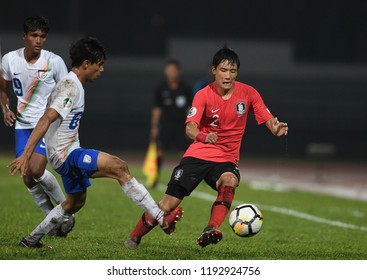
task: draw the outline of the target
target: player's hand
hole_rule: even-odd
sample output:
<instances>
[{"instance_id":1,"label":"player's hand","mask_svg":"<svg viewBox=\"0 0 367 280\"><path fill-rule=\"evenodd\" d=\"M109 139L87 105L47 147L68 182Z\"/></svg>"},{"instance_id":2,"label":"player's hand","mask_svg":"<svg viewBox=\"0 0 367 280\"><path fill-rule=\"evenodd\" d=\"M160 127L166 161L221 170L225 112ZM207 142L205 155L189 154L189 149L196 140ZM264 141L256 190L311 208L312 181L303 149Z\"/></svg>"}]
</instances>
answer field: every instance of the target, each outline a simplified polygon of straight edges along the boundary
<instances>
[{"instance_id":1,"label":"player's hand","mask_svg":"<svg viewBox=\"0 0 367 280\"><path fill-rule=\"evenodd\" d=\"M286 136L288 133L288 124L283 122L279 122L278 120L279 119L275 117L275 118L270 121L272 121L271 126L272 126L271 130L274 135L277 136Z\"/></svg>"},{"instance_id":2,"label":"player's hand","mask_svg":"<svg viewBox=\"0 0 367 280\"><path fill-rule=\"evenodd\" d=\"M11 168L10 169L9 173L12 175L14 175L19 171L21 175L21 177L25 176L26 174L28 164L28 159L22 155L22 156L19 157L11 162L7 167Z\"/></svg>"},{"instance_id":3,"label":"player's hand","mask_svg":"<svg viewBox=\"0 0 367 280\"><path fill-rule=\"evenodd\" d=\"M10 110L7 110L4 114L4 122L6 126L13 126L16 119L16 117L14 113Z\"/></svg>"},{"instance_id":4,"label":"player's hand","mask_svg":"<svg viewBox=\"0 0 367 280\"><path fill-rule=\"evenodd\" d=\"M217 139L218 141L218 136L216 132L211 132L206 136L205 143L209 143L213 144L216 143Z\"/></svg>"}]
</instances>

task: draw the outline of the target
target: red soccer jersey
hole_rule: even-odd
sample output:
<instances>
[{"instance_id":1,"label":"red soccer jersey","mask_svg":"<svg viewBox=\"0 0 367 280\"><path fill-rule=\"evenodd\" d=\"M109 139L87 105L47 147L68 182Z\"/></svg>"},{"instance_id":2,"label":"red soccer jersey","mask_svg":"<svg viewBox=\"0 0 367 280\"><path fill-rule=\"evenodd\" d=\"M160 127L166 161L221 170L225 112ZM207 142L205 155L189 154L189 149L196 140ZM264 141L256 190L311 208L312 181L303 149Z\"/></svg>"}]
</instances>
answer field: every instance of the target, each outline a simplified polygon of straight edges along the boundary
<instances>
[{"instance_id":1,"label":"red soccer jersey","mask_svg":"<svg viewBox=\"0 0 367 280\"><path fill-rule=\"evenodd\" d=\"M193 157L209 161L218 162L231 162L238 164L239 160L240 148L243 135L244 134L249 111L253 111L255 117L259 125L264 123L274 117L265 105L259 93L253 87L239 82L235 82L233 94L228 100L224 100L217 92L215 88L215 83L210 84L198 92L195 96L189 113L186 120L185 124L192 121L197 123L201 132L205 134L212 132L216 132L218 136L218 141L214 144L205 143L194 141L187 150L183 157Z\"/></svg>"}]
</instances>

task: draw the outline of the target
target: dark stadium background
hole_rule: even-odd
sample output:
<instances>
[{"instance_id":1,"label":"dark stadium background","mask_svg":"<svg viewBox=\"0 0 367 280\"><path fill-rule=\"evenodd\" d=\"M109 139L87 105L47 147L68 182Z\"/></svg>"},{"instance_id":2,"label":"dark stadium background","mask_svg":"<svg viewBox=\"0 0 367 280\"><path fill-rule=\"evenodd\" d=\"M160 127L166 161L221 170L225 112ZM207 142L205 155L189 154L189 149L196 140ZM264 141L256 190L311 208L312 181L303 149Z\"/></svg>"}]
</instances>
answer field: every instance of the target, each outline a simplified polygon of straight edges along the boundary
<instances>
[{"instance_id":1,"label":"dark stadium background","mask_svg":"<svg viewBox=\"0 0 367 280\"><path fill-rule=\"evenodd\" d=\"M152 1L146 0L124 1L69 0L65 1L1 1L0 30L2 53L23 46L21 36L23 20L30 15L41 14L50 19L51 31L45 48L61 55L69 66L68 47L73 40L86 35L98 37L106 46L108 57L104 73L99 80L86 86L87 97L86 110L81 123L81 140L84 147L93 147L107 151L118 150L143 151L147 148L153 90L162 77L162 68L166 59L173 57L181 60L183 68L183 78L191 83L206 75L208 66L214 52L225 42L240 54L241 67L238 79L257 88L272 112L282 120L289 122L290 134L286 139L276 139L263 127L258 127L252 117L249 121L243 147L245 155L301 157L310 155L310 147L321 148L321 152L333 152L333 157L341 159L366 159L367 152L367 2L363 0L348 0L320 1L310 0L202 1ZM5 127L2 121L0 125L0 151L9 151L13 150L13 130Z\"/></svg>"}]
</instances>

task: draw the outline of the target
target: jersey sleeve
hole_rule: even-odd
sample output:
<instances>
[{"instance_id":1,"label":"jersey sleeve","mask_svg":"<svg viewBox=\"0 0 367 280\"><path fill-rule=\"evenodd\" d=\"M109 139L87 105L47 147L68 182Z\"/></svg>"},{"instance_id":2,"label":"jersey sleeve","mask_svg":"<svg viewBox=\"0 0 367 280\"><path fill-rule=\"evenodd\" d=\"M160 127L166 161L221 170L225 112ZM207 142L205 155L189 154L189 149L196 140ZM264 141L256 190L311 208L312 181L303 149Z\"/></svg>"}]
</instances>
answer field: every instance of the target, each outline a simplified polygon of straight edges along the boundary
<instances>
[{"instance_id":1,"label":"jersey sleeve","mask_svg":"<svg viewBox=\"0 0 367 280\"><path fill-rule=\"evenodd\" d=\"M72 109L75 102L76 97L77 89L73 81L67 79L58 83L55 88L51 95L50 105L49 108L52 108L56 110L63 119L69 114Z\"/></svg>"},{"instance_id":2,"label":"jersey sleeve","mask_svg":"<svg viewBox=\"0 0 367 280\"><path fill-rule=\"evenodd\" d=\"M62 78L68 74L68 71L64 61L60 56L56 56L54 60L54 63L56 67L56 72L55 70L54 78L57 84Z\"/></svg>"},{"instance_id":3,"label":"jersey sleeve","mask_svg":"<svg viewBox=\"0 0 367 280\"><path fill-rule=\"evenodd\" d=\"M10 71L9 54L5 54L2 59L1 64L1 72L3 79L7 81L11 81L12 79L12 77Z\"/></svg>"},{"instance_id":4,"label":"jersey sleeve","mask_svg":"<svg viewBox=\"0 0 367 280\"><path fill-rule=\"evenodd\" d=\"M191 108L190 109L186 119L185 124L186 124L192 121L198 124L199 125L206 107L206 101L205 94L203 94L203 91L199 91L194 97Z\"/></svg>"},{"instance_id":5,"label":"jersey sleeve","mask_svg":"<svg viewBox=\"0 0 367 280\"><path fill-rule=\"evenodd\" d=\"M253 111L255 118L259 125L260 125L266 122L272 118L273 118L273 116L269 110L264 103L264 102L259 93L253 88L252 89L252 101L251 108Z\"/></svg>"}]
</instances>

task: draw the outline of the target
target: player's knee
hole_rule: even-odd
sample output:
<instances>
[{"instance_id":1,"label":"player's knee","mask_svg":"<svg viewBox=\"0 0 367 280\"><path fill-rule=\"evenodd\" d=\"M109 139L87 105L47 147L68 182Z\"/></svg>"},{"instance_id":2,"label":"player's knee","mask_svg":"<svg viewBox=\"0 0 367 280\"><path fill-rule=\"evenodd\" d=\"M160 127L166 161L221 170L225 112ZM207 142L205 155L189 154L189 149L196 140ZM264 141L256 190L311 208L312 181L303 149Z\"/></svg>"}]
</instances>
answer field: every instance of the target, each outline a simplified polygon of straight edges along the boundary
<instances>
[{"instance_id":1,"label":"player's knee","mask_svg":"<svg viewBox=\"0 0 367 280\"><path fill-rule=\"evenodd\" d=\"M70 202L72 201L65 200L62 204L62 206L66 213L73 214L79 211L85 204L85 200L81 200Z\"/></svg>"},{"instance_id":2,"label":"player's knee","mask_svg":"<svg viewBox=\"0 0 367 280\"><path fill-rule=\"evenodd\" d=\"M238 183L238 179L234 174L230 173L226 173L222 174L219 180L219 185L223 185L233 187L233 188L237 187Z\"/></svg>"},{"instance_id":3,"label":"player's knee","mask_svg":"<svg viewBox=\"0 0 367 280\"><path fill-rule=\"evenodd\" d=\"M116 172L117 177L122 178L120 177L125 177L130 174L127 163L121 159L117 157L115 157L113 158L112 167L112 171L113 169L115 173Z\"/></svg>"},{"instance_id":4,"label":"player's knee","mask_svg":"<svg viewBox=\"0 0 367 280\"><path fill-rule=\"evenodd\" d=\"M26 187L30 189L34 187L37 183L33 178L32 174L28 173L30 174L28 174L24 176L23 177L23 181Z\"/></svg>"},{"instance_id":5,"label":"player's knee","mask_svg":"<svg viewBox=\"0 0 367 280\"><path fill-rule=\"evenodd\" d=\"M37 179L43 176L44 172L44 169L42 167L38 166L31 166L30 165L29 170L33 178Z\"/></svg>"}]
</instances>

